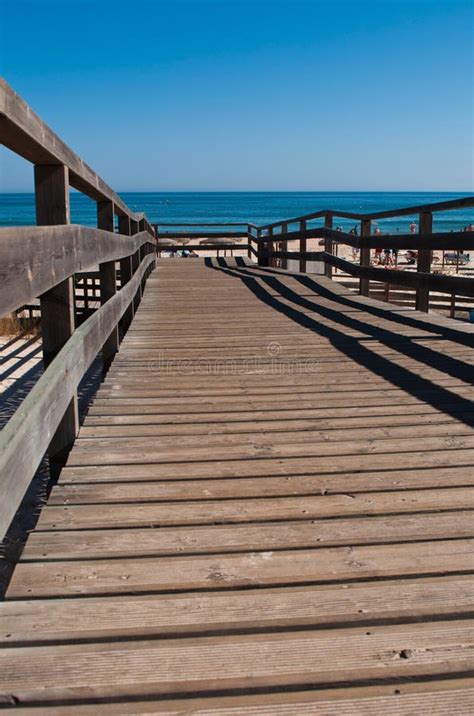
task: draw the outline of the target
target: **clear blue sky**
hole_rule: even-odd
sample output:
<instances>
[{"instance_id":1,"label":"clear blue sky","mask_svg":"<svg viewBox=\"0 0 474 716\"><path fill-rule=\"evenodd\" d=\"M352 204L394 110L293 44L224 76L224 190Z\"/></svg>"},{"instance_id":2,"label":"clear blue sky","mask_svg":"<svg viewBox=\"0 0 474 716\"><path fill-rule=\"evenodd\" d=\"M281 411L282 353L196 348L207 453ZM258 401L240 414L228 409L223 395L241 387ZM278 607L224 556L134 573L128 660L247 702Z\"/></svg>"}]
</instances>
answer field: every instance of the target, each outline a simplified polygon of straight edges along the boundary
<instances>
[{"instance_id":1,"label":"clear blue sky","mask_svg":"<svg viewBox=\"0 0 474 716\"><path fill-rule=\"evenodd\" d=\"M2 75L74 150L117 190L439 190L470 191L473 187L473 2L467 0L166 0L0 0L1 56ZM0 191L18 191L31 189L31 167L3 151Z\"/></svg>"}]
</instances>

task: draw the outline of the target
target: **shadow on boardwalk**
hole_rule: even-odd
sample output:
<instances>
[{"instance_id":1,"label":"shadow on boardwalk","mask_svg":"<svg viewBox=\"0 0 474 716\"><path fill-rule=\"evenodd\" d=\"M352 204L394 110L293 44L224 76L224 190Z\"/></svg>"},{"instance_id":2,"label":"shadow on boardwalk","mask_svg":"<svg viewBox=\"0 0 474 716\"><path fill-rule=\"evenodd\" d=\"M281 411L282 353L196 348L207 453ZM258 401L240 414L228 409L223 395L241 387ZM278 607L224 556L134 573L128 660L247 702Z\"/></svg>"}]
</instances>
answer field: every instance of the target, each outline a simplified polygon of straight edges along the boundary
<instances>
[{"instance_id":1,"label":"shadow on boardwalk","mask_svg":"<svg viewBox=\"0 0 474 716\"><path fill-rule=\"evenodd\" d=\"M474 407L471 400L464 398L453 391L415 373L372 350L366 341L372 338L382 345L396 352L397 357L406 357L427 368L443 371L446 375L472 385L474 381L472 365L458 358L443 354L435 345L440 340L450 340L468 347L474 347L474 334L462 334L449 326L435 325L416 316L411 316L393 311L388 317L385 309L360 303L347 295L338 295L327 289L309 275L282 274L269 269L258 268L258 274L243 261L236 260L237 266L228 266L224 259L217 262L205 261L208 266L240 279L259 300L304 327L325 338L344 355L363 367L414 397L470 426L474 426ZM423 338L424 342L432 341L432 347L417 343L410 337L400 335L396 330L397 325L420 328L436 335ZM375 325L343 312L347 308L386 319L393 324L393 329ZM287 276L315 295L310 298L287 286L283 280ZM358 331L364 334L364 340L347 335L346 330ZM335 308L319 304L318 298L328 299L335 304ZM329 326L318 321L318 317L330 321L339 327ZM302 311L312 311L310 315Z\"/></svg>"},{"instance_id":2,"label":"shadow on boardwalk","mask_svg":"<svg viewBox=\"0 0 474 716\"><path fill-rule=\"evenodd\" d=\"M43 373L41 338L37 337L20 336L0 337L0 429L2 429L31 391ZM35 526L42 506L46 503L52 484L50 479L48 460L46 455L41 462L17 512L4 541L0 543L0 599L3 598L14 567L18 561L29 533ZM93 364L81 383L79 390L79 415L82 422L101 380L102 363L100 356Z\"/></svg>"}]
</instances>

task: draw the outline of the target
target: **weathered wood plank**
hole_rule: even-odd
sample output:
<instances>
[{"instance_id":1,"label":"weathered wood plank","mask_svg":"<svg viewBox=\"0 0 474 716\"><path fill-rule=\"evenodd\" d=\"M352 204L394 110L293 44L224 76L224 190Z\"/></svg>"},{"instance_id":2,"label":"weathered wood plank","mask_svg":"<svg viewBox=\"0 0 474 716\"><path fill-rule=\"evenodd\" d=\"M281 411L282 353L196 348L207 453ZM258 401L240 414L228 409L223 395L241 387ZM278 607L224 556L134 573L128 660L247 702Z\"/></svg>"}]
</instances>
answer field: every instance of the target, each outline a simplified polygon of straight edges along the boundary
<instances>
[{"instance_id":1,"label":"weathered wood plank","mask_svg":"<svg viewBox=\"0 0 474 716\"><path fill-rule=\"evenodd\" d=\"M189 591L199 589L216 589L326 582L407 576L440 575L466 573L474 568L473 539L437 540L399 544L351 546L279 551L269 549L242 554L221 554L157 558L83 559L79 561L23 562L16 567L7 595L7 599L21 598L26 599L57 596L92 595L174 591ZM118 536L109 531L109 540L113 547ZM130 543L130 531L126 538Z\"/></svg>"},{"instance_id":2,"label":"weathered wood plank","mask_svg":"<svg viewBox=\"0 0 474 716\"><path fill-rule=\"evenodd\" d=\"M0 228L0 280L2 288L0 295L0 316L26 304L30 303L38 296L75 273L88 270L105 261L118 260L133 253L139 246L150 241L150 235L146 232L130 237L111 233L103 230L75 225L49 226Z\"/></svg>"},{"instance_id":3,"label":"weathered wood plank","mask_svg":"<svg viewBox=\"0 0 474 716\"><path fill-rule=\"evenodd\" d=\"M48 505L73 504L105 504L141 502L154 502L180 500L203 500L258 497L281 497L295 495L331 494L402 490L421 488L449 487L474 485L474 469L470 467L436 467L416 470L395 470L340 473L332 478L325 475L288 475L284 477L277 477L182 480L169 481L163 480L136 482L125 482L97 481L88 483L74 478L68 482L67 475L63 475L59 484L52 489Z\"/></svg>"},{"instance_id":4,"label":"weathered wood plank","mask_svg":"<svg viewBox=\"0 0 474 716\"><path fill-rule=\"evenodd\" d=\"M200 697L189 699L155 699L120 701L120 714L159 714L163 716L182 716L189 713L195 716L235 716L240 713L246 716L302 716L313 714L320 716L339 716L344 713L350 716L378 716L382 714L395 713L409 716L425 712L438 716L465 715L470 712L470 705L474 698L474 689L470 679L447 679L440 681L418 682L399 680L392 684L364 687L348 687L302 691L268 693L263 695ZM117 704L97 703L92 705L48 706L48 716L68 716L72 713L82 716L95 716L99 714L117 714ZM14 712L20 716L29 716L39 709L16 706Z\"/></svg>"},{"instance_id":5,"label":"weathered wood plank","mask_svg":"<svg viewBox=\"0 0 474 716\"><path fill-rule=\"evenodd\" d=\"M320 586L175 595L107 598L41 600L0 603L0 645L7 646L29 643L91 641L109 638L142 638L161 635L204 633L241 630L262 631L278 627L329 626L397 620L469 614L474 596L474 584L470 578L403 579L392 582L347 583L334 586Z\"/></svg>"},{"instance_id":6,"label":"weathered wood plank","mask_svg":"<svg viewBox=\"0 0 474 716\"><path fill-rule=\"evenodd\" d=\"M216 500L190 501L183 503L157 503L135 502L131 504L44 506L36 530L97 529L115 527L189 525L319 519L346 516L357 516L382 515L474 509L474 488L452 487L447 489L430 489L383 493L367 493L292 497L254 498L250 500Z\"/></svg>"},{"instance_id":7,"label":"weathered wood plank","mask_svg":"<svg viewBox=\"0 0 474 716\"><path fill-rule=\"evenodd\" d=\"M292 634L246 635L229 638L210 637L198 639L108 643L95 645L27 647L4 650L0 656L0 690L6 703L12 691L21 702L51 702L64 700L73 692L77 700L94 694L95 698L111 696L128 697L149 694L173 694L249 687L250 678L253 687L320 685L356 682L363 676L367 679L394 679L465 672L472 666L471 655L474 640L462 620L432 624L381 626L313 632L296 632Z\"/></svg>"},{"instance_id":8,"label":"weathered wood plank","mask_svg":"<svg viewBox=\"0 0 474 716\"><path fill-rule=\"evenodd\" d=\"M132 534L129 525L119 526L118 521L114 529L94 529L78 524L76 529L63 530L52 527L51 531L35 531L22 555L23 561L62 559L94 559L156 556L190 554L216 554L223 553L316 548L327 546L392 543L441 538L459 539L472 537L473 511L461 511L432 514L384 515L354 519L340 517L329 520L314 519L294 521L204 525L180 525L178 516L175 526L160 526L159 521L140 524L138 516Z\"/></svg>"}]
</instances>

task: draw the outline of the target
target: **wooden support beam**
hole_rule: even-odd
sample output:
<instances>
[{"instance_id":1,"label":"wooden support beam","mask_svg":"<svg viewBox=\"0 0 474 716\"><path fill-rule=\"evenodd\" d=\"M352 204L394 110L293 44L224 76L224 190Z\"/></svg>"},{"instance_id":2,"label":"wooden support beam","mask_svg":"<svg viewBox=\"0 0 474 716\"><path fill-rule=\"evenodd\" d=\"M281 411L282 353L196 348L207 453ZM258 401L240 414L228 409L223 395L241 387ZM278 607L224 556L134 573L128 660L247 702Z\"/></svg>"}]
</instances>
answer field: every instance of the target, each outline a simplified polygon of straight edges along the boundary
<instances>
[{"instance_id":1,"label":"wooden support beam","mask_svg":"<svg viewBox=\"0 0 474 716\"><path fill-rule=\"evenodd\" d=\"M140 264L140 248L132 256L132 276L136 273ZM142 288L140 283L135 294L133 301L133 309L135 314L137 310L141 300L142 294Z\"/></svg>"},{"instance_id":2,"label":"wooden support beam","mask_svg":"<svg viewBox=\"0 0 474 716\"><path fill-rule=\"evenodd\" d=\"M370 267L370 248L364 247L360 249L360 267ZM361 220L361 237L371 236L371 219ZM370 283L369 279L360 277L360 294L368 297L370 290Z\"/></svg>"},{"instance_id":3,"label":"wooden support beam","mask_svg":"<svg viewBox=\"0 0 474 716\"><path fill-rule=\"evenodd\" d=\"M252 253L251 249L253 237L252 239L252 229L251 225L247 225L247 229L248 247L247 253L248 259L252 259Z\"/></svg>"},{"instance_id":4,"label":"wooden support beam","mask_svg":"<svg viewBox=\"0 0 474 716\"><path fill-rule=\"evenodd\" d=\"M299 241L299 249L300 253L299 266L299 271L303 273L306 272L306 257L302 254L305 254L307 250L307 242L306 238L301 237ZM299 222L300 232L305 232L307 228L307 221L303 220Z\"/></svg>"},{"instance_id":5,"label":"wooden support beam","mask_svg":"<svg viewBox=\"0 0 474 716\"><path fill-rule=\"evenodd\" d=\"M418 252L417 271L420 273L431 273L432 253L431 249L420 249ZM427 312L429 311L429 289L426 287L419 287L416 292L416 309L420 311ZM432 233L432 212L421 212L419 215L419 233L420 235Z\"/></svg>"},{"instance_id":6,"label":"wooden support beam","mask_svg":"<svg viewBox=\"0 0 474 716\"><path fill-rule=\"evenodd\" d=\"M128 256L120 260L121 287L125 286L132 278L132 257ZM134 310L133 301L132 301L122 317L120 324L120 331L123 335L129 327L134 316ZM119 216L119 233L125 235L131 235L131 219L127 216Z\"/></svg>"},{"instance_id":7,"label":"wooden support beam","mask_svg":"<svg viewBox=\"0 0 474 716\"><path fill-rule=\"evenodd\" d=\"M288 250L288 241L282 241L281 243L280 241L281 247L281 251L287 252ZM283 234L287 234L288 232L288 224L284 222L281 226L281 233ZM287 263L287 258L282 258L281 261L281 268L286 269L287 269L288 261Z\"/></svg>"},{"instance_id":8,"label":"wooden support beam","mask_svg":"<svg viewBox=\"0 0 474 716\"><path fill-rule=\"evenodd\" d=\"M100 284L100 291L101 305L103 305L116 294L116 265L115 261L109 261L99 264ZM101 201L97 203L97 220L98 228L110 232L114 232L114 204L110 201ZM115 354L119 348L119 339L118 326L115 326L111 334L105 342L102 348L102 355L104 370L107 370Z\"/></svg>"},{"instance_id":9,"label":"wooden support beam","mask_svg":"<svg viewBox=\"0 0 474 716\"><path fill-rule=\"evenodd\" d=\"M75 329L74 279L71 275L40 296L41 316L41 325L44 367L47 368L57 354L72 335ZM69 175L68 168L63 165L36 165L34 171L36 218L38 225L70 224ZM49 455L51 475L56 476L64 464L79 429L78 406L76 392L69 404L50 444Z\"/></svg>"},{"instance_id":10,"label":"wooden support beam","mask_svg":"<svg viewBox=\"0 0 474 716\"><path fill-rule=\"evenodd\" d=\"M262 267L269 267L269 260L268 256L258 256L258 265ZM267 244L263 244L258 241L257 246L258 251L269 251L271 247ZM262 238L262 229L257 229L257 238L260 239Z\"/></svg>"},{"instance_id":11,"label":"wooden support beam","mask_svg":"<svg viewBox=\"0 0 474 716\"><path fill-rule=\"evenodd\" d=\"M324 249L326 253L333 254L333 241L329 238L325 238L324 245ZM333 219L332 214L326 212L324 223L325 228L332 229L333 225ZM328 278L332 278L332 268L331 264L327 263L325 265L325 274Z\"/></svg>"},{"instance_id":12,"label":"wooden support beam","mask_svg":"<svg viewBox=\"0 0 474 716\"><path fill-rule=\"evenodd\" d=\"M273 268L276 267L276 263L277 259L275 257L271 256L269 260L268 265ZM266 247L268 251L274 252L275 250L275 245L273 241L267 243ZM275 228L271 227L268 230L268 237L272 237L274 233L274 229Z\"/></svg>"}]
</instances>

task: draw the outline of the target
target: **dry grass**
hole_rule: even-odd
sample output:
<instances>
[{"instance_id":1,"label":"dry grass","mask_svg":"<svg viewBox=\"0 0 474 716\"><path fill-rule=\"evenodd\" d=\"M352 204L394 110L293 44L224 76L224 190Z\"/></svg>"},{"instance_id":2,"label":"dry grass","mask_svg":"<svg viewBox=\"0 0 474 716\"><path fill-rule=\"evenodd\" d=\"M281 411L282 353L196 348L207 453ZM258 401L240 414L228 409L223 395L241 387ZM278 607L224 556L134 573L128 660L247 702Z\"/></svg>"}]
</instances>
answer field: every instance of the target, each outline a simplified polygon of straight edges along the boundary
<instances>
[{"instance_id":1,"label":"dry grass","mask_svg":"<svg viewBox=\"0 0 474 716\"><path fill-rule=\"evenodd\" d=\"M0 335L5 336L40 336L40 319L36 317L19 316L13 313L0 319Z\"/></svg>"}]
</instances>

